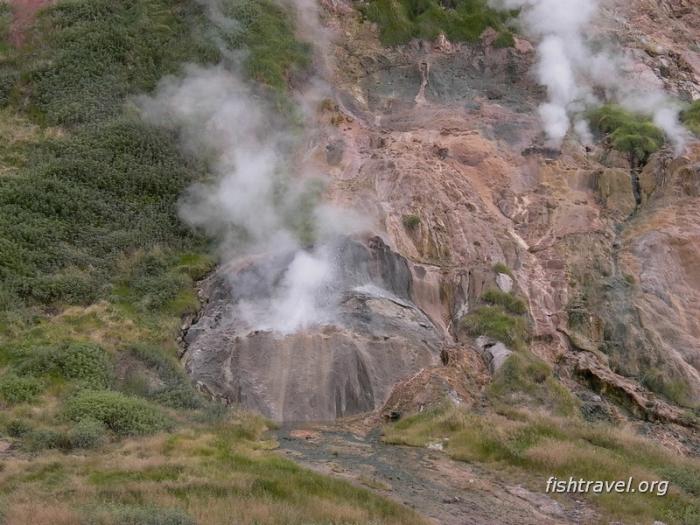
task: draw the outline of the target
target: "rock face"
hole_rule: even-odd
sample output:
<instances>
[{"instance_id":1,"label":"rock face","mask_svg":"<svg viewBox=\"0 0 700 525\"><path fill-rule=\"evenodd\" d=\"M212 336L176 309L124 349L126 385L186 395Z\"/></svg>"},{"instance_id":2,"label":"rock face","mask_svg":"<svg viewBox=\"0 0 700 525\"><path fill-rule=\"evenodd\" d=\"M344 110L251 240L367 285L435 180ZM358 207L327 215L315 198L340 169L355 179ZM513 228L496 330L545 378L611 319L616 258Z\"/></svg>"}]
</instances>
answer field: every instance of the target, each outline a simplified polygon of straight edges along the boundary
<instances>
[{"instance_id":1,"label":"rock face","mask_svg":"<svg viewBox=\"0 0 700 525\"><path fill-rule=\"evenodd\" d=\"M186 367L197 384L216 397L260 412L270 418L281 421L328 420L374 410L384 404L394 384L438 362L441 337L430 319L411 302L412 276L407 260L392 251L377 237L364 243L344 238L333 247L338 271L336 289L339 305L332 321L287 335L270 331L250 330L237 315L240 302L266 298L274 294L290 264L293 254L246 264L237 268L225 267L209 279L204 288L208 301L199 320L189 330L185 338L188 350L185 356Z\"/></svg>"},{"instance_id":2,"label":"rock face","mask_svg":"<svg viewBox=\"0 0 700 525\"><path fill-rule=\"evenodd\" d=\"M318 135L310 139L304 157L311 171L329 174L325 197L375 220L370 231L381 233L384 243L347 242L342 256L344 283L337 288L341 300L336 322L288 336L245 329L233 316L236 300L272 295L292 256L222 270L206 284L209 301L200 320L188 333L187 364L195 379L214 394L256 409L277 419L328 419L378 408L397 384L386 406L392 410L419 409L439 395L474 401L508 351L497 341L480 346L470 337L458 338L463 316L483 306L482 293L495 288L517 295L528 304L529 351L552 366L577 394L620 404L629 417L681 422L684 408L700 402L700 284L699 148L691 143L684 157L675 159L670 147L656 154L640 172L633 170L628 158L601 142L586 148L572 137L558 152L547 149L536 110L546 95L529 74L536 60L533 47L520 39L513 48L495 48L487 35L476 43L420 42L393 48L382 47L371 24L362 23L349 2L336 0L326 19L341 41L332 47L334 102L318 113ZM632 74L686 101L700 96L700 56L696 45L700 3L682 0L604 0L594 36L619 42L636 66ZM244 276L275 275L251 287ZM450 350L440 366L438 357L445 348ZM509 275L499 273L496 264L507 266Z\"/></svg>"}]
</instances>

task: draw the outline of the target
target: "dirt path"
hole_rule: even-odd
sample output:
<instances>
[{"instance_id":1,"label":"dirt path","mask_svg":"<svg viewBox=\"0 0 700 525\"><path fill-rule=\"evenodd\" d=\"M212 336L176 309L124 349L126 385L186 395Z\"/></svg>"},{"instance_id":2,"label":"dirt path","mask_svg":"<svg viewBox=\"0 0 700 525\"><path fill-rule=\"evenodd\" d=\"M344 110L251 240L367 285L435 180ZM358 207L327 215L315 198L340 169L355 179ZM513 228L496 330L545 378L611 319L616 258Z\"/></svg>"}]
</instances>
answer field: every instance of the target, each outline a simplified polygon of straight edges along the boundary
<instances>
[{"instance_id":1,"label":"dirt path","mask_svg":"<svg viewBox=\"0 0 700 525\"><path fill-rule=\"evenodd\" d=\"M9 39L11 44L16 47L20 47L25 41L26 32L31 26L39 10L43 7L50 4L54 0L10 0L9 2L12 8L14 16L10 29Z\"/></svg>"},{"instance_id":2,"label":"dirt path","mask_svg":"<svg viewBox=\"0 0 700 525\"><path fill-rule=\"evenodd\" d=\"M538 494L526 489L515 480L504 480L504 473L497 474L482 466L454 461L441 452L434 450L386 445L380 441L378 429L363 437L339 428L282 428L278 433L281 452L303 465L319 472L343 478L364 486L415 509L432 523L443 525L529 525L539 525L573 523L592 523L596 516L584 503L575 500L559 502L543 494Z\"/></svg>"}]
</instances>

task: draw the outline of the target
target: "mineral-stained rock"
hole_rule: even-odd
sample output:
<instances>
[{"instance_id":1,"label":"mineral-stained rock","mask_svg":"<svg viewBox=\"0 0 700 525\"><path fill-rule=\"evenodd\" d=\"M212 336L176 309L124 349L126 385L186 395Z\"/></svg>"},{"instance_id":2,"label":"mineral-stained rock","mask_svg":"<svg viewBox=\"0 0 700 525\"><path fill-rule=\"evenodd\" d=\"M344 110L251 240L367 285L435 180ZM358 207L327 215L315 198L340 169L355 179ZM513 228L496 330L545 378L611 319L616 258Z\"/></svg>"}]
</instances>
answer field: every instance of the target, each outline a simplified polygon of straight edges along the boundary
<instances>
[{"instance_id":1,"label":"mineral-stained rock","mask_svg":"<svg viewBox=\"0 0 700 525\"><path fill-rule=\"evenodd\" d=\"M366 244L344 238L335 248L339 304L333 321L288 334L250 329L237 315L237 306L242 300L263 299L274 294L292 259L290 255L250 263L244 267L220 269L205 285L209 299L198 322L190 328L185 338L187 349L185 363L194 381L212 396L256 410L273 419L282 421L325 420L374 410L385 403L394 385L424 368L438 363L440 352L440 338L432 322L411 300L412 277L405 259L393 252L377 237Z\"/></svg>"},{"instance_id":2,"label":"mineral-stained rock","mask_svg":"<svg viewBox=\"0 0 700 525\"><path fill-rule=\"evenodd\" d=\"M612 213L621 217L627 217L635 210L636 204L632 180L628 172L618 169L605 169L599 174L597 182L598 190L605 205Z\"/></svg>"}]
</instances>

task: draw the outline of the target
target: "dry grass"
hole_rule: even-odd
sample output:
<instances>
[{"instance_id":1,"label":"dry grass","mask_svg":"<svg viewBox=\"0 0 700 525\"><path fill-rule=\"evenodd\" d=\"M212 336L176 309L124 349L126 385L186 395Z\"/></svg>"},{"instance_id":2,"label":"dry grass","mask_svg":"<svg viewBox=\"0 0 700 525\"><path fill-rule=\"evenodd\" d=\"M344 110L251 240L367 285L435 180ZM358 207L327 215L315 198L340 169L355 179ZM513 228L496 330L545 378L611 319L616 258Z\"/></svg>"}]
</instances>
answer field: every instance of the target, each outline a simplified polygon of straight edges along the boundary
<instances>
[{"instance_id":1,"label":"dry grass","mask_svg":"<svg viewBox=\"0 0 700 525\"><path fill-rule=\"evenodd\" d=\"M216 525L221 524L325 524L329 523L407 525L424 523L412 511L347 483L322 476L299 467L272 451L264 419L246 414L234 414L231 419L216 426L196 425L171 435L163 434L141 439L130 439L95 452L73 455L51 452L32 459L16 457L3 460L0 475L0 504L8 524L78 524L92 511L113 524L111 514L124 507L174 509L191 517L196 523ZM41 513L33 515L30 508L42 501Z\"/></svg>"},{"instance_id":2,"label":"dry grass","mask_svg":"<svg viewBox=\"0 0 700 525\"><path fill-rule=\"evenodd\" d=\"M589 495L589 499L609 517L631 523L650 523L655 520L686 525L700 523L700 461L674 454L636 435L624 428L591 424L576 418L556 418L524 411L505 411L501 414L479 415L467 412L448 403L438 409L422 413L385 427L385 442L421 447L435 441L447 442L446 453L456 460L495 463L501 468L514 469L530 479L534 489L543 490L542 480L549 476L582 478L586 480L626 480L630 475L637 480L669 480L671 485L668 495L625 494Z\"/></svg>"}]
</instances>

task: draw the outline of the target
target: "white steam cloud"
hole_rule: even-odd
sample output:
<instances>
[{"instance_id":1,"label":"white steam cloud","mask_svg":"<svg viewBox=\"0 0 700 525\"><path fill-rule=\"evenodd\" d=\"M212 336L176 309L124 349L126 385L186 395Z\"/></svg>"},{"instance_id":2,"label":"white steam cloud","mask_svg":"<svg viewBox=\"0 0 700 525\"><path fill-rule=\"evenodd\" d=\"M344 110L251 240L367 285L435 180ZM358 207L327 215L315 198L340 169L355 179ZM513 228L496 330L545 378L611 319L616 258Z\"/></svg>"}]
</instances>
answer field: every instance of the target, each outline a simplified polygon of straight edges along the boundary
<instances>
[{"instance_id":1,"label":"white steam cloud","mask_svg":"<svg viewBox=\"0 0 700 525\"><path fill-rule=\"evenodd\" d=\"M189 224L220 240L221 253L225 262L241 257L263 253L270 257L292 253L293 257L272 297L240 304L236 315L253 330L268 330L291 333L315 324L331 322L334 311L329 291L335 271L331 251L323 248L324 242L338 235L352 233L363 224L350 212L327 205L316 205L308 196L310 183L318 183L319 179L316 173L307 174L296 153L302 140L293 133L259 89L247 82L239 72L241 55L221 50L226 59L234 64L205 67L189 65L183 75L164 78L153 95L141 97L137 102L143 118L149 122L178 132L183 145L189 152L207 161L213 179L193 186L182 199L180 215ZM223 29L236 29L237 21L227 18L216 0L199 0L206 8L213 23ZM316 233L317 248L302 247L293 217L304 214L305 225ZM306 29L314 27L319 18L305 16ZM314 94L321 82L310 82ZM300 100L307 101L313 97L301 93ZM322 34L318 27L312 35ZM305 8L307 0L300 0Z\"/></svg>"},{"instance_id":2,"label":"white steam cloud","mask_svg":"<svg viewBox=\"0 0 700 525\"><path fill-rule=\"evenodd\" d=\"M520 9L519 23L527 36L537 41L537 53L538 59L535 72L538 81L547 88L548 101L541 105L539 112L548 140L548 146L559 148L572 126L584 143L590 142L590 132L585 121L579 117L584 110L601 103L595 89L602 89L607 100L614 101L629 109L651 116L656 124L664 131L679 153L684 147L689 135L679 122L680 105L655 87L635 84L622 73L629 65L622 56L603 51L595 51L586 36L591 25L599 11L598 0L490 0L490 4L497 9Z\"/></svg>"}]
</instances>

